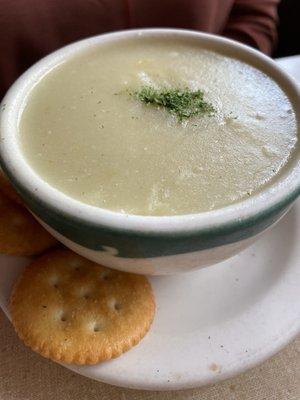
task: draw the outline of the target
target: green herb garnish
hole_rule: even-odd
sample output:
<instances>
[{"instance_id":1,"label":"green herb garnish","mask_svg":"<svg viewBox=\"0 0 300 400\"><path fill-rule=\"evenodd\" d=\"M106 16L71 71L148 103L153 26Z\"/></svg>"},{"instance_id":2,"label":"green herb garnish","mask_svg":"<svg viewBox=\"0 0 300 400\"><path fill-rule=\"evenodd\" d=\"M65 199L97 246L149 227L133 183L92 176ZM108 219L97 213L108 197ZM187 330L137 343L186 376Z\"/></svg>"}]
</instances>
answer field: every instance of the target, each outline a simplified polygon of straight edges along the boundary
<instances>
[{"instance_id":1,"label":"green herb garnish","mask_svg":"<svg viewBox=\"0 0 300 400\"><path fill-rule=\"evenodd\" d=\"M201 90L193 91L187 88L185 89L179 89L165 88L161 90L158 90L150 86L146 86L130 94L134 95L139 100L146 104L149 104L160 107L164 107L169 113L176 115L179 121L182 121L191 117L199 115L212 115L215 111L213 105L204 100L204 94Z\"/></svg>"}]
</instances>

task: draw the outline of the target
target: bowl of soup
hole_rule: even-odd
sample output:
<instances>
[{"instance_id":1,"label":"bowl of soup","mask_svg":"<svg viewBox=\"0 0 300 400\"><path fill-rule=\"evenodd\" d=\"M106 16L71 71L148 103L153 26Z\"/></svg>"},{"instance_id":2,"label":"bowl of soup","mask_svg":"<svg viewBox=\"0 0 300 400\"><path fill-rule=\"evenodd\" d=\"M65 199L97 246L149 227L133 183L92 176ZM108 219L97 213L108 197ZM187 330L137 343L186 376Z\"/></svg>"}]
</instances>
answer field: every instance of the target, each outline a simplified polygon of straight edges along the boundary
<instances>
[{"instance_id":1,"label":"bowl of soup","mask_svg":"<svg viewBox=\"0 0 300 400\"><path fill-rule=\"evenodd\" d=\"M66 246L87 258L112 268L143 274L169 274L187 271L217 263L234 255L254 242L260 234L273 225L284 215L300 193L299 126L299 90L294 82L269 58L255 50L231 40L212 35L191 31L167 29L144 29L115 32L86 39L67 46L42 59L21 76L10 89L1 104L0 153L2 167L28 208L44 227Z\"/></svg>"}]
</instances>

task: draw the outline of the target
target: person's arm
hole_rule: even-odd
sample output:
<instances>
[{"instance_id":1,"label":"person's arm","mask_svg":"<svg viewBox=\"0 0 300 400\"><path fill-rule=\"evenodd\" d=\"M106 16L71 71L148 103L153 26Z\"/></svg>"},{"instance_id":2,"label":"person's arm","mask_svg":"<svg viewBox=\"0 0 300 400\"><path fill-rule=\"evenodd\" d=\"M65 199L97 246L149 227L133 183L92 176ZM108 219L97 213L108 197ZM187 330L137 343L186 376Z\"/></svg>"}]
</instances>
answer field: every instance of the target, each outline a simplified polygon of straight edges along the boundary
<instances>
[{"instance_id":1,"label":"person's arm","mask_svg":"<svg viewBox=\"0 0 300 400\"><path fill-rule=\"evenodd\" d=\"M230 16L223 32L223 35L233 39L238 40L258 49L267 54L271 54L277 39L277 31L276 27L278 18L277 15L277 7L279 3L279 0L235 0Z\"/></svg>"}]
</instances>

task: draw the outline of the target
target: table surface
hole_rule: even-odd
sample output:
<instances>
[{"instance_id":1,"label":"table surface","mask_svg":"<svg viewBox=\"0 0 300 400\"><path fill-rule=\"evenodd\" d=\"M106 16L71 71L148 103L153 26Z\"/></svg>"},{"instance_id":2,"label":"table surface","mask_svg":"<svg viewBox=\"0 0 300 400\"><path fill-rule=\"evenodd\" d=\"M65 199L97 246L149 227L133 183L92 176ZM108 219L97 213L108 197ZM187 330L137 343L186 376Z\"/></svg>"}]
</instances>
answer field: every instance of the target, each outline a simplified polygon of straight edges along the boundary
<instances>
[{"instance_id":1,"label":"table surface","mask_svg":"<svg viewBox=\"0 0 300 400\"><path fill-rule=\"evenodd\" d=\"M0 400L7 400L91 400L183 400L300 400L300 337L275 356L263 364L235 378L210 386L197 389L174 392L150 392L125 389L100 383L78 375L57 364L50 362L36 354L24 346L22 342L18 339L10 323L0 310Z\"/></svg>"},{"instance_id":2,"label":"table surface","mask_svg":"<svg viewBox=\"0 0 300 400\"><path fill-rule=\"evenodd\" d=\"M0 400L34 400L38 399L49 400L97 399L110 400L150 400L154 399L161 400L226 400L300 400L300 335L296 340L275 356L263 364L237 377L208 387L178 392L151 392L123 389L93 381L75 374L59 365L42 358L25 347L17 337L11 325L0 310ZM279 64L298 80L300 81L300 56L293 56L278 60Z\"/></svg>"}]
</instances>

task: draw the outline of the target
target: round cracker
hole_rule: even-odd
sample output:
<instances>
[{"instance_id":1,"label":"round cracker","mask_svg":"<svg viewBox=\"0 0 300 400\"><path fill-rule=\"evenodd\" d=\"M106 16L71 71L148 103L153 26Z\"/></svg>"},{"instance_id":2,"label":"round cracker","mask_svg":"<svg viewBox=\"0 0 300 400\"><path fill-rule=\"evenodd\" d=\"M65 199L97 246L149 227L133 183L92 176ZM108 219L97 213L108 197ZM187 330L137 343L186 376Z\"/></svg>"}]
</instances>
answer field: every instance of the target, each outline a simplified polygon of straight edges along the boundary
<instances>
[{"instance_id":1,"label":"round cracker","mask_svg":"<svg viewBox=\"0 0 300 400\"><path fill-rule=\"evenodd\" d=\"M30 348L44 356L58 362L81 364L94 364L117 357L138 343L148 331L154 316L155 308L155 302L151 287L146 277L112 270L90 261L66 249L58 249L39 258L26 268L14 287L10 304L13 324L18 335Z\"/></svg>"},{"instance_id":2,"label":"round cracker","mask_svg":"<svg viewBox=\"0 0 300 400\"><path fill-rule=\"evenodd\" d=\"M34 218L24 207L10 200L0 192L0 253L18 256L29 256L39 254L55 245L57 242Z\"/></svg>"},{"instance_id":3,"label":"round cracker","mask_svg":"<svg viewBox=\"0 0 300 400\"><path fill-rule=\"evenodd\" d=\"M2 170L0 168L0 188L1 192L5 194L9 199L21 205L23 204L22 199L6 177Z\"/></svg>"}]
</instances>

